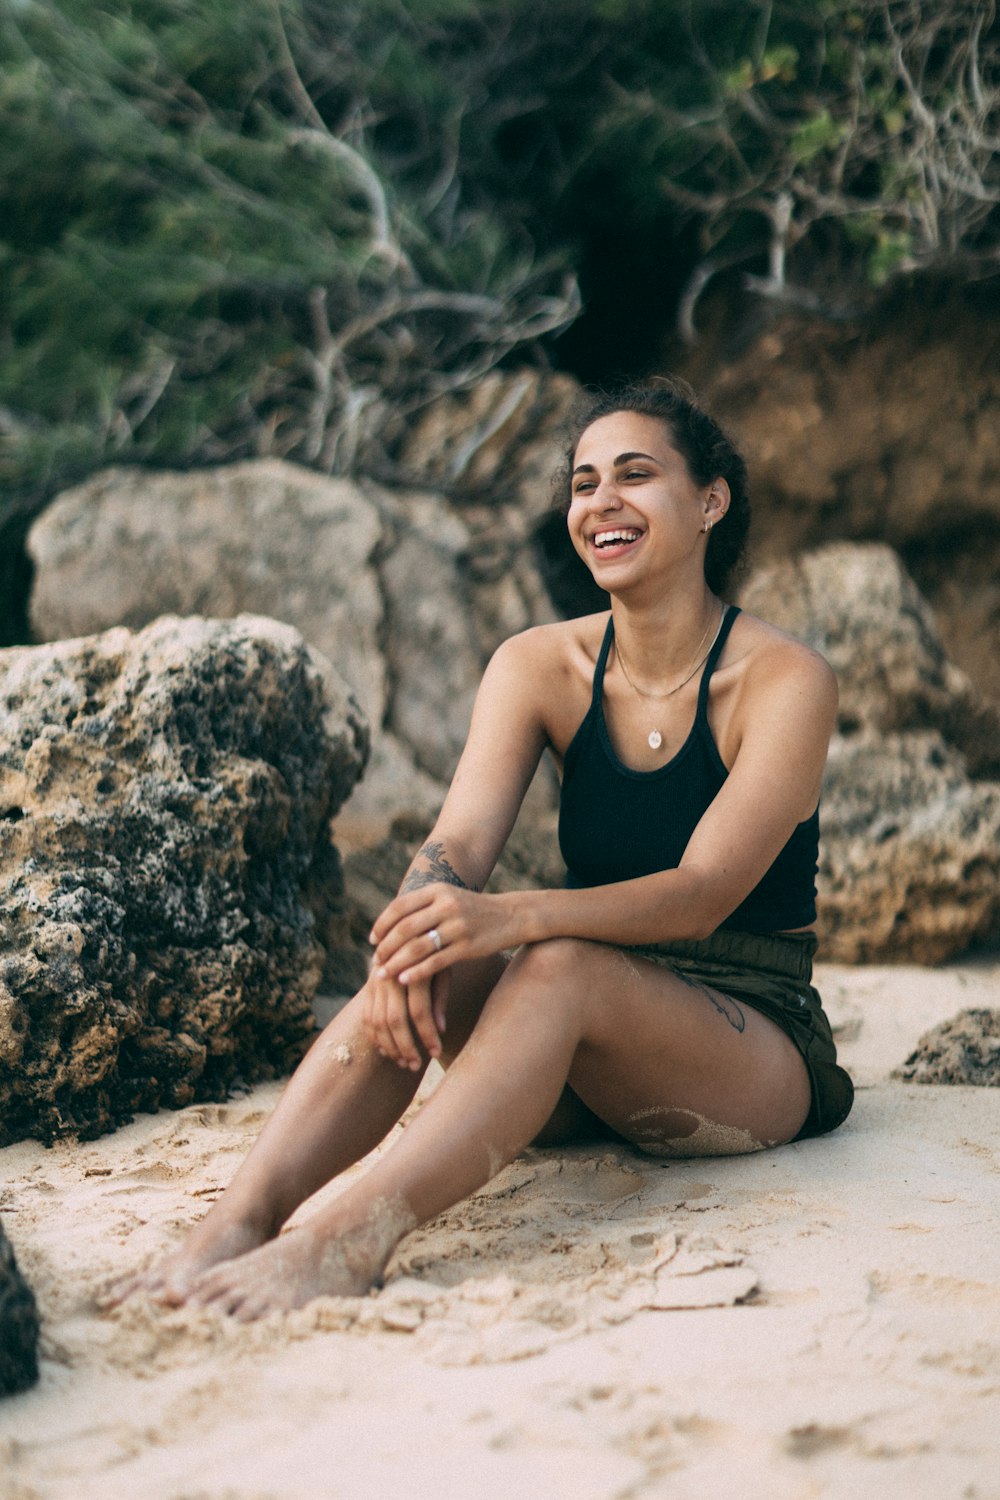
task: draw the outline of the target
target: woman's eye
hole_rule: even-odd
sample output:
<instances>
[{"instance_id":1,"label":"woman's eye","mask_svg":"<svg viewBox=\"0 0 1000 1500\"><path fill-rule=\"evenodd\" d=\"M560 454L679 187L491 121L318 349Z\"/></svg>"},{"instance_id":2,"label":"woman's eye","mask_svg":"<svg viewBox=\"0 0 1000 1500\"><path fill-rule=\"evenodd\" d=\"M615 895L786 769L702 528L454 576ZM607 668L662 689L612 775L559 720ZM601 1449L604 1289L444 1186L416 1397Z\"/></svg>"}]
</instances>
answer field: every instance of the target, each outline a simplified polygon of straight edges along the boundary
<instances>
[{"instance_id":1,"label":"woman's eye","mask_svg":"<svg viewBox=\"0 0 1000 1500\"><path fill-rule=\"evenodd\" d=\"M637 469L631 469L624 472L623 477L626 479L641 478L647 477L648 471Z\"/></svg>"}]
</instances>

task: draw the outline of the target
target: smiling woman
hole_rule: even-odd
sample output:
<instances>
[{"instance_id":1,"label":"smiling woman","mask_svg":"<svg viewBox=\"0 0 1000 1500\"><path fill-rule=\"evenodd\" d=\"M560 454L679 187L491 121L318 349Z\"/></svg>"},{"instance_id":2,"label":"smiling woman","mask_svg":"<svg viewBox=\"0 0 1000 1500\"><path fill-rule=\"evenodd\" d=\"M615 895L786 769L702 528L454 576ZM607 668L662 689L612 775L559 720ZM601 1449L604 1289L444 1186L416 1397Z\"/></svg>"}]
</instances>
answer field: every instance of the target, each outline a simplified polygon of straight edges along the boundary
<instances>
[{"instance_id":1,"label":"smiling woman","mask_svg":"<svg viewBox=\"0 0 1000 1500\"><path fill-rule=\"evenodd\" d=\"M676 455L683 459L687 475L696 485L710 486L714 480L723 480L728 491L725 531L714 532L714 519L708 518L708 538L704 566L706 580L711 591L724 594L739 574L744 558L750 523L750 508L745 461L725 433L698 404L692 391L681 382L662 380L626 386L598 397L583 411L577 433L605 417L623 413L651 418L667 432ZM556 479L561 507L568 509L572 497L587 480L577 480L573 470L577 456L574 442ZM621 454L623 460L650 461L650 454Z\"/></svg>"},{"instance_id":2,"label":"smiling woman","mask_svg":"<svg viewBox=\"0 0 1000 1500\"><path fill-rule=\"evenodd\" d=\"M848 1114L853 1096L811 979L820 784L837 701L832 671L815 652L719 598L743 551L749 515L744 464L726 437L686 392L659 382L603 396L583 417L568 459L566 522L573 545L609 599L609 610L516 635L498 649L482 680L465 749L440 816L400 890L374 925L372 976L312 1048L233 1183L180 1249L150 1271L121 1281L114 1297L142 1290L165 1302L213 1305L247 1320L324 1294L359 1294L377 1282L402 1236L479 1187L526 1146L609 1136L659 1154L751 1151L834 1129ZM562 774L559 838L569 873L565 889L482 894L543 751L549 750ZM411 1101L431 1057L446 1065L446 1078L397 1140L356 1183L294 1230L278 1233L302 1201L381 1142Z\"/></svg>"}]
</instances>

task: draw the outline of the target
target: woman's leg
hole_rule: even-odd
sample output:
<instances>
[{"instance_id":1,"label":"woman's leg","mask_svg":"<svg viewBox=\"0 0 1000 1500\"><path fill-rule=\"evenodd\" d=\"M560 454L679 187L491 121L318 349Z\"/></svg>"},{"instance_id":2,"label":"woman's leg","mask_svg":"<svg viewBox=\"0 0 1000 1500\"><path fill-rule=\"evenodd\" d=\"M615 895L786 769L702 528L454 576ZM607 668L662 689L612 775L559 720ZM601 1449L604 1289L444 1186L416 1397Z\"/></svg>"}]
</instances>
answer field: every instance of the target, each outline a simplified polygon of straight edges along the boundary
<instances>
[{"instance_id":1,"label":"woman's leg","mask_svg":"<svg viewBox=\"0 0 1000 1500\"><path fill-rule=\"evenodd\" d=\"M398 1121L416 1094L423 1074L400 1068L373 1049L363 1028L363 989L326 1027L299 1066L245 1161L206 1217L193 1227L180 1249L144 1274L121 1279L111 1295L116 1302L140 1289L174 1305L185 1299L195 1278L215 1263L242 1255L273 1238L297 1207L327 1182L375 1148ZM503 971L504 960L495 958L459 965L453 972L449 1010L448 1043L452 1054L472 1031L490 991Z\"/></svg>"},{"instance_id":2,"label":"woman's leg","mask_svg":"<svg viewBox=\"0 0 1000 1500\"><path fill-rule=\"evenodd\" d=\"M520 951L493 990L471 1035L443 1081L403 1134L363 1178L293 1232L202 1275L192 1290L191 1301L215 1304L243 1319L302 1304L319 1294L357 1294L376 1282L395 1246L407 1232L473 1192L530 1143L552 1116L567 1082L583 1103L622 1135L646 1148L684 1153L684 1146L720 1151L749 1150L793 1138L809 1108L809 1083L802 1057L784 1033L767 1018L649 963L605 946L573 940L557 940Z\"/></svg>"}]
</instances>

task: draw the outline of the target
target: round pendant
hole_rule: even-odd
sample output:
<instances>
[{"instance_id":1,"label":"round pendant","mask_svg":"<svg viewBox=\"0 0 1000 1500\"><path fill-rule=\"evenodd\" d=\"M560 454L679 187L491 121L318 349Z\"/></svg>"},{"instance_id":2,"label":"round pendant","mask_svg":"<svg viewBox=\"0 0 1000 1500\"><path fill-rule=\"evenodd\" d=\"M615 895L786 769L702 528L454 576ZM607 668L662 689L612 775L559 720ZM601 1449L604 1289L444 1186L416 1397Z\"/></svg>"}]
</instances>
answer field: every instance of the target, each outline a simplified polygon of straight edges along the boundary
<instances>
[{"instance_id":1,"label":"round pendant","mask_svg":"<svg viewBox=\"0 0 1000 1500\"><path fill-rule=\"evenodd\" d=\"M658 730L654 729L648 734L648 745L653 750L659 749L662 743L662 736Z\"/></svg>"}]
</instances>

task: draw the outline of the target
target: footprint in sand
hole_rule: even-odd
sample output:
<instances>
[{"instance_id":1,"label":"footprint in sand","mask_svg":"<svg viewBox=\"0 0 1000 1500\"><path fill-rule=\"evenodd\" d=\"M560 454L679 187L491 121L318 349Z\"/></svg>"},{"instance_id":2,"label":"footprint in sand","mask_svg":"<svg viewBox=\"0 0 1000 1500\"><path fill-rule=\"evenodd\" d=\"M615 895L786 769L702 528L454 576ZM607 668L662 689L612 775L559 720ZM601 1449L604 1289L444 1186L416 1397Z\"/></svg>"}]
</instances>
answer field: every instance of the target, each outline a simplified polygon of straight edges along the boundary
<instances>
[{"instance_id":1,"label":"footprint in sand","mask_svg":"<svg viewBox=\"0 0 1000 1500\"><path fill-rule=\"evenodd\" d=\"M811 1423L788 1430L785 1441L785 1449L793 1458L808 1459L830 1450L842 1447L853 1442L855 1436L851 1428L836 1426L826 1426L816 1423Z\"/></svg>"}]
</instances>

